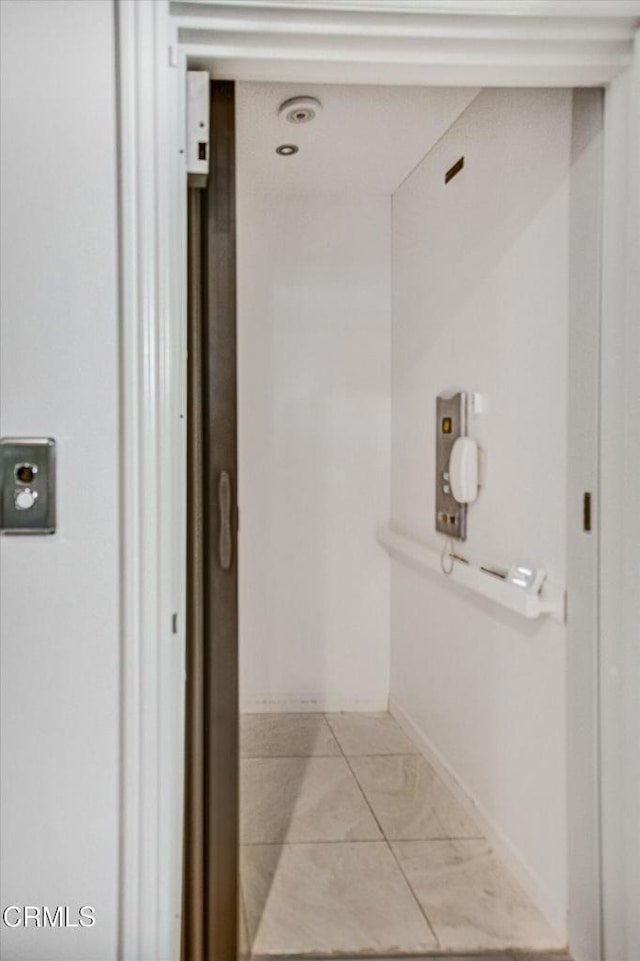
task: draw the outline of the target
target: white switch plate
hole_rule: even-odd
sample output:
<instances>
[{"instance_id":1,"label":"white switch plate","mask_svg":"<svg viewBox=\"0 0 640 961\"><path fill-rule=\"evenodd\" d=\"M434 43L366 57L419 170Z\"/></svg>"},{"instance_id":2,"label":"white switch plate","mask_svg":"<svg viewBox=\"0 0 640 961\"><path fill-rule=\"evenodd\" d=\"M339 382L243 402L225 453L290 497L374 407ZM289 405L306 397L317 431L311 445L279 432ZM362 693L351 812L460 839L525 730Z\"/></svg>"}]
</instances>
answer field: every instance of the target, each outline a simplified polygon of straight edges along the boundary
<instances>
[{"instance_id":1,"label":"white switch plate","mask_svg":"<svg viewBox=\"0 0 640 961\"><path fill-rule=\"evenodd\" d=\"M477 392L472 392L470 396L470 407L472 415L478 415L486 412L486 399L484 395Z\"/></svg>"},{"instance_id":2,"label":"white switch plate","mask_svg":"<svg viewBox=\"0 0 640 961\"><path fill-rule=\"evenodd\" d=\"M209 73L205 71L187 71L187 170L189 186L205 188L209 171L210 139L210 110Z\"/></svg>"}]
</instances>

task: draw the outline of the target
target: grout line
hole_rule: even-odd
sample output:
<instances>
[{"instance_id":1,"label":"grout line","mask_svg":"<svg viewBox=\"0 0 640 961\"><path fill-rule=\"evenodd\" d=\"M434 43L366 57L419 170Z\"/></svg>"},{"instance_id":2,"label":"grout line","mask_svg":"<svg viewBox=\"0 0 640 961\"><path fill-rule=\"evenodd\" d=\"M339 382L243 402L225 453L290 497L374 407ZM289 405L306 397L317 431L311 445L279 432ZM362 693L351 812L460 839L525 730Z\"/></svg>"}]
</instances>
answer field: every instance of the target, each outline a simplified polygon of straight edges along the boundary
<instances>
[{"instance_id":1,"label":"grout line","mask_svg":"<svg viewBox=\"0 0 640 961\"><path fill-rule=\"evenodd\" d=\"M366 795L348 758L345 758L360 791L379 828L386 843L389 851L406 883L409 890L434 939L438 948L442 947L441 946L440 940L423 907L393 848Z\"/></svg>"},{"instance_id":2,"label":"grout line","mask_svg":"<svg viewBox=\"0 0 640 961\"><path fill-rule=\"evenodd\" d=\"M410 758L423 757L419 752L407 754L406 752L396 753L356 754L351 754L347 755L341 748L340 753L328 754L260 754L240 755L240 760L252 760L259 759L263 760L274 759L282 759L293 758L309 760L316 758L334 758L338 759L343 757L362 758L371 758L404 757Z\"/></svg>"},{"instance_id":3,"label":"grout line","mask_svg":"<svg viewBox=\"0 0 640 961\"><path fill-rule=\"evenodd\" d=\"M382 836L380 837L365 839L366 838L352 840L346 839L335 840L331 839L315 840L303 840L291 841L286 839L281 841L265 841L241 842L240 846L245 848L256 847L286 847L320 845L346 845L369 844L378 844L385 843L386 839Z\"/></svg>"},{"instance_id":4,"label":"grout line","mask_svg":"<svg viewBox=\"0 0 640 961\"><path fill-rule=\"evenodd\" d=\"M252 955L251 961L445 961L449 959L455 961L519 961L519 956L511 953L509 949L505 951L498 949L494 950L490 953L486 952L460 955L447 949L434 948L425 954L424 949L414 952L403 951L397 954L387 950L384 954L377 953L354 951L348 953L330 954L314 952L310 953L299 952L294 955L288 954L260 954ZM538 961L538 954L525 955L525 961ZM569 957L557 959L553 955L549 961L572 961ZM545 961L546 955L539 955L539 961Z\"/></svg>"},{"instance_id":5,"label":"grout line","mask_svg":"<svg viewBox=\"0 0 640 961\"><path fill-rule=\"evenodd\" d=\"M321 845L330 844L337 845L360 844L369 844L385 842L402 843L422 843L426 844L452 842L476 842L485 838L455 837L445 837L389 838L383 832L381 837L348 839L310 839L293 841L286 838L279 841L240 841L240 847L268 846L278 847L306 845Z\"/></svg>"},{"instance_id":6,"label":"grout line","mask_svg":"<svg viewBox=\"0 0 640 961\"><path fill-rule=\"evenodd\" d=\"M343 748L333 727L329 718L329 715L325 712L322 716L330 731L343 757L345 756Z\"/></svg>"},{"instance_id":7,"label":"grout line","mask_svg":"<svg viewBox=\"0 0 640 961\"><path fill-rule=\"evenodd\" d=\"M401 865L372 806L369 801L363 788L359 781L347 755L344 752L341 745L339 745L343 753L344 758L347 764L357 786L371 814L381 833L382 837L406 884L418 908L420 913L424 918L428 928L436 942L437 948L441 947L440 941L420 902Z\"/></svg>"},{"instance_id":8,"label":"grout line","mask_svg":"<svg viewBox=\"0 0 640 961\"><path fill-rule=\"evenodd\" d=\"M302 760L325 759L341 759L343 755L339 754L282 754L254 755L242 755L239 760L267 760L298 759Z\"/></svg>"},{"instance_id":9,"label":"grout line","mask_svg":"<svg viewBox=\"0 0 640 961\"><path fill-rule=\"evenodd\" d=\"M383 954L357 951L343 954L298 953L294 956L290 954L260 954L252 956L252 961L574 961L568 953L555 953L551 951L526 951L495 948L472 953L455 951L450 949L434 948L425 954L424 950L413 952L404 951L397 953L387 951Z\"/></svg>"},{"instance_id":10,"label":"grout line","mask_svg":"<svg viewBox=\"0 0 640 961\"><path fill-rule=\"evenodd\" d=\"M531 952L517 950L496 948L478 952L461 954L448 949L435 948L425 953L423 949L418 952L403 951L397 954L388 951L383 954L357 951L343 954L298 953L294 956L290 954L263 954L253 955L251 961L574 961L569 954L558 954L551 951Z\"/></svg>"}]
</instances>

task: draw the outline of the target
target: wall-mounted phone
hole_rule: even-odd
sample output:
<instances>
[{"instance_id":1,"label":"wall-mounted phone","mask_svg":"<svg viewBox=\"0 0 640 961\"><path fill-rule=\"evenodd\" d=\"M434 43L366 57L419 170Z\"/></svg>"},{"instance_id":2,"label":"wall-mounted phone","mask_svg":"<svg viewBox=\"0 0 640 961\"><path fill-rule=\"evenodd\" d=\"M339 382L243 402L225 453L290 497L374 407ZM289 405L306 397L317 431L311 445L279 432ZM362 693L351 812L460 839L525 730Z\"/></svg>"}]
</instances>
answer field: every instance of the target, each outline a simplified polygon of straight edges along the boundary
<instances>
[{"instance_id":1,"label":"wall-mounted phone","mask_svg":"<svg viewBox=\"0 0 640 961\"><path fill-rule=\"evenodd\" d=\"M478 469L479 453L478 446L475 440L467 436L461 436L454 442L451 453L449 469L451 492L456 501L462 504L472 503L476 500L478 492Z\"/></svg>"},{"instance_id":2,"label":"wall-mounted phone","mask_svg":"<svg viewBox=\"0 0 640 961\"><path fill-rule=\"evenodd\" d=\"M467 529L467 505L477 498L479 481L479 451L476 442L467 435L468 409L469 395L465 392L459 392L449 396L438 395L436 405L436 475L435 522L436 530L453 538L465 540Z\"/></svg>"}]
</instances>

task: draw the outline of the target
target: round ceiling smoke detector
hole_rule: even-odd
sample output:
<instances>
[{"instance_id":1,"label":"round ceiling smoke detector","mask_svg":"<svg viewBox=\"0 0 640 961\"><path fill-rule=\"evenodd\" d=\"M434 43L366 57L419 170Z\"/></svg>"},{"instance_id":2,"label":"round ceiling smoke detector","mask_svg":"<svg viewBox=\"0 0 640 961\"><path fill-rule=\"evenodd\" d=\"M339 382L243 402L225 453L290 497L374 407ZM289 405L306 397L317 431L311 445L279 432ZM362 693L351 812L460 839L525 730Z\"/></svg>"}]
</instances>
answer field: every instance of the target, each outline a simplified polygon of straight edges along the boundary
<instances>
[{"instance_id":1,"label":"round ceiling smoke detector","mask_svg":"<svg viewBox=\"0 0 640 961\"><path fill-rule=\"evenodd\" d=\"M315 119L322 109L322 103L316 98L308 96L299 96L287 100L282 103L279 108L279 116L282 117L292 124L300 124L307 123Z\"/></svg>"}]
</instances>

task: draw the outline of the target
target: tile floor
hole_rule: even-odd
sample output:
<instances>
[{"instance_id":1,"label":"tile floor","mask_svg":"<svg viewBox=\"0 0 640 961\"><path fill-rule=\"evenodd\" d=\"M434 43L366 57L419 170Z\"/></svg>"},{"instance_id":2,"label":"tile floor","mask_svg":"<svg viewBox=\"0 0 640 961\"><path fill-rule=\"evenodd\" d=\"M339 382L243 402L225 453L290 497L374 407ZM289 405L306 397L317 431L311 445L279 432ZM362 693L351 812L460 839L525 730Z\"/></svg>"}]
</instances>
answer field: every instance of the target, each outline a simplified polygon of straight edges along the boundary
<instances>
[{"instance_id":1,"label":"tile floor","mask_svg":"<svg viewBox=\"0 0 640 961\"><path fill-rule=\"evenodd\" d=\"M448 954L450 959L475 952L501 952L502 961L531 952L557 952L540 956L549 961L562 957L557 936L495 856L478 828L390 715L340 714L244 715L241 720L241 949L254 958L392 956Z\"/></svg>"}]
</instances>

